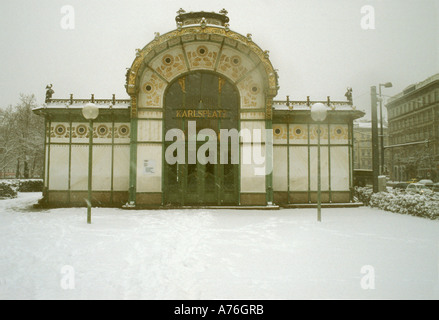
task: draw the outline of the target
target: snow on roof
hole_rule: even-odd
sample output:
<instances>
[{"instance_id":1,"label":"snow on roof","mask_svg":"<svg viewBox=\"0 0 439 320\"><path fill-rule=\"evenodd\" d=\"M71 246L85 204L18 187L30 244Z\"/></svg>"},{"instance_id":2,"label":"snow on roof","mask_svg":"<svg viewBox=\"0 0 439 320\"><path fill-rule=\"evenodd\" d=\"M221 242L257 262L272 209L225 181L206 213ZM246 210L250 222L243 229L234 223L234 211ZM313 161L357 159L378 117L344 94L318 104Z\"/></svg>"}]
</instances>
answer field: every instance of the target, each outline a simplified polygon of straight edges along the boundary
<instances>
[{"instance_id":1,"label":"snow on roof","mask_svg":"<svg viewBox=\"0 0 439 320\"><path fill-rule=\"evenodd\" d=\"M371 129L372 127L372 122L354 121L354 127L357 128ZM383 128L387 128L387 123L383 123Z\"/></svg>"},{"instance_id":2,"label":"snow on roof","mask_svg":"<svg viewBox=\"0 0 439 320\"><path fill-rule=\"evenodd\" d=\"M91 102L90 100L73 100L73 104L68 98L64 100L59 99L55 100L52 100L49 102L41 105L33 110L48 109L81 109L87 104ZM130 108L131 104L130 100L115 100L117 101L109 100L95 100L94 103L98 108L105 109L125 109Z\"/></svg>"},{"instance_id":3,"label":"snow on roof","mask_svg":"<svg viewBox=\"0 0 439 320\"><path fill-rule=\"evenodd\" d=\"M329 105L328 107L327 101L308 102L306 101L289 101L291 102L283 101L273 101L273 110L310 110L311 108L310 106L317 102L322 103L327 106L327 110L343 111L347 111L356 110L355 106L351 105L349 102L341 101L330 101Z\"/></svg>"}]
</instances>

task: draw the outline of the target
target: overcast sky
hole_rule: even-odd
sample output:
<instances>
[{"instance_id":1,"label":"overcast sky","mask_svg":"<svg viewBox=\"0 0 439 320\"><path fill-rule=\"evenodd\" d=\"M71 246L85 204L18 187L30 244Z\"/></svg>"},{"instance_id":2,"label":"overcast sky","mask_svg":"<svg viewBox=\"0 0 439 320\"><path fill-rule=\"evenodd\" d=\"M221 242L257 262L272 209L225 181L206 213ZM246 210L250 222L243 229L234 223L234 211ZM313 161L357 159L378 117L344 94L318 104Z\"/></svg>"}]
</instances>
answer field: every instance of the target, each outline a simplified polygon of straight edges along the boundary
<instances>
[{"instance_id":1,"label":"overcast sky","mask_svg":"<svg viewBox=\"0 0 439 320\"><path fill-rule=\"evenodd\" d=\"M223 0L219 1L203 0L154 0L87 0L0 0L0 41L2 48L0 55L0 107L17 104L20 93L35 94L39 103L43 103L46 84L53 83L54 98L69 98L70 92L77 98L88 98L92 92L96 98L110 98L113 93L119 98L128 98L124 88L126 68L130 67L135 57L135 48L142 48L154 38L154 32L165 33L174 29L176 12L180 8L190 11L219 11L224 7L229 13L231 29L244 35L251 32L254 41L264 50L269 50L272 63L279 72L280 91L277 99L283 99L289 94L291 100L305 100L308 95L314 100L325 99L328 95L334 100L345 100L344 94L348 85L353 88L354 102L360 110L370 111L370 87L390 80L394 86L390 89L383 89L386 95L395 95L409 85L423 80L439 71L439 0ZM75 15L75 29L65 31L61 26L61 21L65 15L60 10L66 5L72 5ZM360 11L367 4L375 9L375 29L363 29L361 23L366 14Z\"/></svg>"}]
</instances>

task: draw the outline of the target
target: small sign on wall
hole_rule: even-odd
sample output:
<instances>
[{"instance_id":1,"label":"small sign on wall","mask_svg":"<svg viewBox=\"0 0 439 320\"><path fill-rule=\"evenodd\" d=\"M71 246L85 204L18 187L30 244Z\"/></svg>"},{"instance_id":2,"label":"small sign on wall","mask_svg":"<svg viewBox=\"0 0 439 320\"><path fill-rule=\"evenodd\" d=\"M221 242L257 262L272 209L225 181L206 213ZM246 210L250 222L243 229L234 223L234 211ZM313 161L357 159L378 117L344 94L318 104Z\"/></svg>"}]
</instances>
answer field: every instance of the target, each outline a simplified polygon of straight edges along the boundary
<instances>
[{"instance_id":1,"label":"small sign on wall","mask_svg":"<svg viewBox=\"0 0 439 320\"><path fill-rule=\"evenodd\" d=\"M155 173L155 160L144 160L144 174L147 175L154 175Z\"/></svg>"}]
</instances>

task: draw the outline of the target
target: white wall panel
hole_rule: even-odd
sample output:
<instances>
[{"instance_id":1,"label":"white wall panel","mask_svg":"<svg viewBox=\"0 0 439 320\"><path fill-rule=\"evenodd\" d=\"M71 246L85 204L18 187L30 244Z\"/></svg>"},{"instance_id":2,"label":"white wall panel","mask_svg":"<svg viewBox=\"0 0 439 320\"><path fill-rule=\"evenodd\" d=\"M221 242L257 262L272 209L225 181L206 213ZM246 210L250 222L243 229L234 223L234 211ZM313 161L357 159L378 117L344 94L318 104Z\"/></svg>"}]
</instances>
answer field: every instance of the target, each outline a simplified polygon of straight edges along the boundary
<instances>
[{"instance_id":1,"label":"white wall panel","mask_svg":"<svg viewBox=\"0 0 439 320\"><path fill-rule=\"evenodd\" d=\"M265 192L265 174L257 174L257 171L261 171L265 172L265 164L258 164L254 162L253 155L253 151L251 145L242 145L241 148L241 192ZM265 147L261 147L262 154L265 154ZM245 161L245 154L249 156L249 161Z\"/></svg>"},{"instance_id":2,"label":"white wall panel","mask_svg":"<svg viewBox=\"0 0 439 320\"><path fill-rule=\"evenodd\" d=\"M287 165L287 146L274 146L273 149L274 153L273 158L274 156L273 162L274 166L273 171L273 187L274 191L288 191L288 178L287 174L288 170Z\"/></svg>"},{"instance_id":3,"label":"white wall panel","mask_svg":"<svg viewBox=\"0 0 439 320\"><path fill-rule=\"evenodd\" d=\"M88 145L72 145L71 171L71 191L87 191L88 189Z\"/></svg>"},{"instance_id":4,"label":"white wall panel","mask_svg":"<svg viewBox=\"0 0 439 320\"><path fill-rule=\"evenodd\" d=\"M130 155L130 146L117 146L117 144L114 148L114 157L113 180L113 191L128 191L129 187L129 177Z\"/></svg>"},{"instance_id":5,"label":"white wall panel","mask_svg":"<svg viewBox=\"0 0 439 320\"><path fill-rule=\"evenodd\" d=\"M111 166L112 158L111 145L107 146L103 146L99 145L93 147L93 164L92 171L93 169L92 190L95 191L111 191Z\"/></svg>"},{"instance_id":6,"label":"white wall panel","mask_svg":"<svg viewBox=\"0 0 439 320\"><path fill-rule=\"evenodd\" d=\"M349 158L348 147L331 147L331 187L332 191L349 191Z\"/></svg>"},{"instance_id":7,"label":"white wall panel","mask_svg":"<svg viewBox=\"0 0 439 320\"><path fill-rule=\"evenodd\" d=\"M310 150L310 187L311 191L317 191L318 187L318 147L311 147ZM328 147L321 146L321 191L327 191L329 190L328 157ZM331 151L332 153L332 148Z\"/></svg>"},{"instance_id":8,"label":"white wall panel","mask_svg":"<svg viewBox=\"0 0 439 320\"><path fill-rule=\"evenodd\" d=\"M308 191L308 147L290 147L290 191Z\"/></svg>"},{"instance_id":9,"label":"white wall panel","mask_svg":"<svg viewBox=\"0 0 439 320\"><path fill-rule=\"evenodd\" d=\"M49 186L50 190L68 190L68 177L69 155L69 145L50 145L50 157Z\"/></svg>"}]
</instances>

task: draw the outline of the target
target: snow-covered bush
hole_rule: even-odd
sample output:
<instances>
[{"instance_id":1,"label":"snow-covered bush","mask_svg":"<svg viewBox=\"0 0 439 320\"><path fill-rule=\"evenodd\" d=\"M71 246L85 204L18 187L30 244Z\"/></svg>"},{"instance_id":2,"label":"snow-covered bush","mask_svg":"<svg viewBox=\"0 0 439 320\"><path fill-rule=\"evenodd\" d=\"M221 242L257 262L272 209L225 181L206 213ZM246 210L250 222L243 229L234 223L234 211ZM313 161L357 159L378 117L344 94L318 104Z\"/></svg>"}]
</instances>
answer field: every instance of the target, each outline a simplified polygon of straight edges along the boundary
<instances>
[{"instance_id":1,"label":"snow-covered bush","mask_svg":"<svg viewBox=\"0 0 439 320\"><path fill-rule=\"evenodd\" d=\"M19 190L17 191L24 192L41 192L43 188L43 180L41 179L23 179L19 181Z\"/></svg>"},{"instance_id":2,"label":"snow-covered bush","mask_svg":"<svg viewBox=\"0 0 439 320\"><path fill-rule=\"evenodd\" d=\"M17 197L17 192L41 192L43 188L43 179L7 179L5 180L0 180L0 199L14 198Z\"/></svg>"},{"instance_id":3,"label":"snow-covered bush","mask_svg":"<svg viewBox=\"0 0 439 320\"><path fill-rule=\"evenodd\" d=\"M354 191L354 194L358 201L363 203L364 205L368 206L370 201L371 195L372 197L373 192L372 188L368 187L356 187Z\"/></svg>"},{"instance_id":4,"label":"snow-covered bush","mask_svg":"<svg viewBox=\"0 0 439 320\"><path fill-rule=\"evenodd\" d=\"M439 219L439 194L431 192L429 192L422 194L407 192L396 189L390 190L386 192L373 193L371 188L356 188L355 193L358 199L366 205L401 214L406 214L433 219Z\"/></svg>"},{"instance_id":5,"label":"snow-covered bush","mask_svg":"<svg viewBox=\"0 0 439 320\"><path fill-rule=\"evenodd\" d=\"M0 180L0 199L16 198L17 196L18 185L18 181L10 180Z\"/></svg>"}]
</instances>

